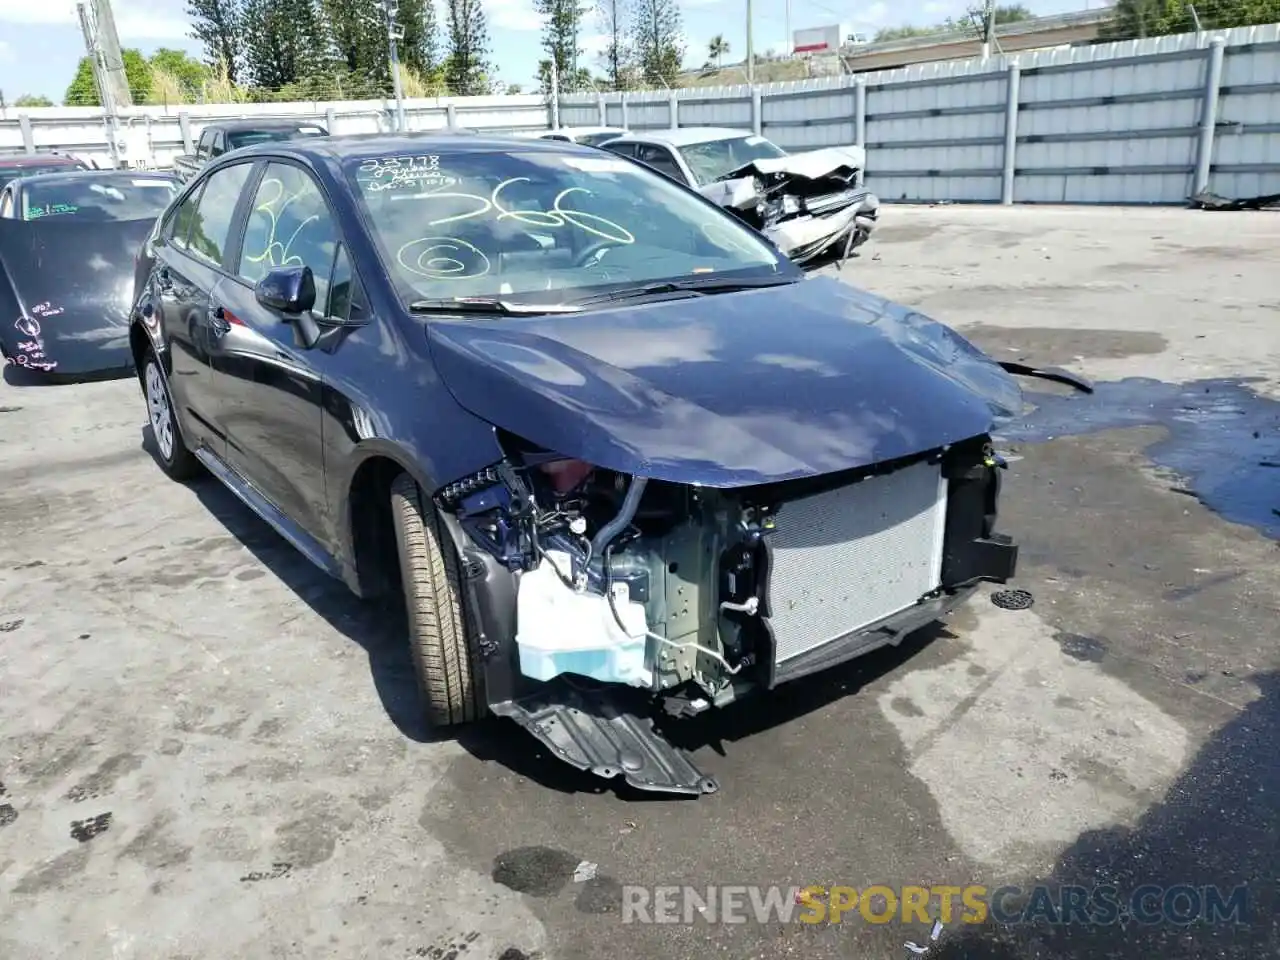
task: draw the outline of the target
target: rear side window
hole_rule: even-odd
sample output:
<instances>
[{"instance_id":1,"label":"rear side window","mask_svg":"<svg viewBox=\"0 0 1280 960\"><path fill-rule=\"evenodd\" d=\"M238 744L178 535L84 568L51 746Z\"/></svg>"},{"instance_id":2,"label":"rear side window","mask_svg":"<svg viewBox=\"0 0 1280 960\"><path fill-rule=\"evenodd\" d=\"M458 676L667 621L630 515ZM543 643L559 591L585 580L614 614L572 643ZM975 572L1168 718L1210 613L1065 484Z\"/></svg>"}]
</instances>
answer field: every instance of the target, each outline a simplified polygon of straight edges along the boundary
<instances>
[{"instance_id":1,"label":"rear side window","mask_svg":"<svg viewBox=\"0 0 1280 960\"><path fill-rule=\"evenodd\" d=\"M634 158L636 154L635 144L629 143L613 144L615 143L606 143L603 147L603 149L628 157Z\"/></svg>"},{"instance_id":2,"label":"rear side window","mask_svg":"<svg viewBox=\"0 0 1280 960\"><path fill-rule=\"evenodd\" d=\"M185 249L198 202L202 191L198 187L184 200L169 218L165 228L163 236L168 243L174 246Z\"/></svg>"},{"instance_id":3,"label":"rear side window","mask_svg":"<svg viewBox=\"0 0 1280 960\"><path fill-rule=\"evenodd\" d=\"M206 182L195 210L188 243L190 251L218 266L222 265L230 233L231 224L239 198L252 168L252 162L244 162L220 169L211 175Z\"/></svg>"},{"instance_id":4,"label":"rear side window","mask_svg":"<svg viewBox=\"0 0 1280 960\"><path fill-rule=\"evenodd\" d=\"M681 183L687 183L686 178L667 149L648 145L642 145L638 154L638 159L656 170Z\"/></svg>"}]
</instances>

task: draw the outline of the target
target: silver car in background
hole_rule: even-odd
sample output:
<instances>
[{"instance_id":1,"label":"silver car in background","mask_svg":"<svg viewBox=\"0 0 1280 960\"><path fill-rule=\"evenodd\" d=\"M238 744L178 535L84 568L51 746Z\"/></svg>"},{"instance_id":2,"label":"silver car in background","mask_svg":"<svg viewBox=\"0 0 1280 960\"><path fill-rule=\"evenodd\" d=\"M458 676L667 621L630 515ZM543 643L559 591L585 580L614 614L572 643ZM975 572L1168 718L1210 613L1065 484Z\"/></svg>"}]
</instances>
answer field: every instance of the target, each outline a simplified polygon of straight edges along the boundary
<instances>
[{"instance_id":1,"label":"silver car in background","mask_svg":"<svg viewBox=\"0 0 1280 960\"><path fill-rule=\"evenodd\" d=\"M859 146L832 147L792 154L763 137L732 128L694 127L628 133L607 141L602 148L644 163L698 191L761 232L798 265L813 265L831 258L841 262L870 236L878 217L878 198L857 182L865 163L865 151Z\"/></svg>"}]
</instances>

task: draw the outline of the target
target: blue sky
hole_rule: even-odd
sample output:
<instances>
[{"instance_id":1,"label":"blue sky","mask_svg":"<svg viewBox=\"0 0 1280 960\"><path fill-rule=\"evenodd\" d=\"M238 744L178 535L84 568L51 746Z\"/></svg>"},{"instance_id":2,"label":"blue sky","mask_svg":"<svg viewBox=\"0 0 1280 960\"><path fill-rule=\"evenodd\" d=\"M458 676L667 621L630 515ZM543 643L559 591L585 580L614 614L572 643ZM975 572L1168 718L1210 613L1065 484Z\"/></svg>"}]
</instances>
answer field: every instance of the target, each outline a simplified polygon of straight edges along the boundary
<instances>
[{"instance_id":1,"label":"blue sky","mask_svg":"<svg viewBox=\"0 0 1280 960\"><path fill-rule=\"evenodd\" d=\"M59 102L72 77L83 46L73 0L0 0L0 89L8 103L24 93L43 94ZM852 6L832 0L791 0L790 11L791 29L841 23L849 30L870 33L883 26L932 23L964 14L965 0L903 0ZM485 0L491 36L492 56L499 80L531 86L540 52L538 45L540 23L531 0ZM190 38L184 0L114 0L113 7L122 44L149 52L161 45L201 52ZM707 59L706 44L716 33L723 33L731 46L730 60L739 59L745 47L745 0L680 0L688 49L687 64L697 67ZM757 51L786 46L786 0L753 0ZM1044 14L1101 5L1099 0L1029 0L1024 4L1035 13ZM603 43L593 15L584 22L583 45L592 55Z\"/></svg>"}]
</instances>

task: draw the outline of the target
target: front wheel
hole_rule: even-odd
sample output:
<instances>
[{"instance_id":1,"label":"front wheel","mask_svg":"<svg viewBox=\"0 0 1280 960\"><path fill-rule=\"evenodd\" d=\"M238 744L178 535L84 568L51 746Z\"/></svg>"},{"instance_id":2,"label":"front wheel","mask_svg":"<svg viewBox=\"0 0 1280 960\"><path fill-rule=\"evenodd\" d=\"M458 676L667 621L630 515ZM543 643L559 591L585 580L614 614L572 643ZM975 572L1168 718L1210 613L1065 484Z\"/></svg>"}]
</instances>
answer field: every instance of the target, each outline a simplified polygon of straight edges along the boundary
<instances>
[{"instance_id":1,"label":"front wheel","mask_svg":"<svg viewBox=\"0 0 1280 960\"><path fill-rule=\"evenodd\" d=\"M402 474L392 483L390 496L409 631L412 658L426 704L428 721L435 728L475 721L486 711L476 633L465 597L458 554L434 507L410 475Z\"/></svg>"},{"instance_id":2,"label":"front wheel","mask_svg":"<svg viewBox=\"0 0 1280 960\"><path fill-rule=\"evenodd\" d=\"M144 359L142 377L145 397L158 460L163 470L170 478L180 481L191 479L200 472L200 463L186 446L179 428L167 380L154 351L148 350Z\"/></svg>"}]
</instances>

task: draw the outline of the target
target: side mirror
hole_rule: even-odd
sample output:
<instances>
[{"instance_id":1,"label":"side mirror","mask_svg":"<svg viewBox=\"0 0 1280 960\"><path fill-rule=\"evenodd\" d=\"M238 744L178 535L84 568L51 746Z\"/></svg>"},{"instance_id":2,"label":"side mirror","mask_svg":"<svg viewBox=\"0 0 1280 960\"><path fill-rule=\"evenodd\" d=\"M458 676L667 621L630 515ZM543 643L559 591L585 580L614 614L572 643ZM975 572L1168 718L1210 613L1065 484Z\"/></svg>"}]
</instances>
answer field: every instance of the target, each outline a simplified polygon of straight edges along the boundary
<instances>
[{"instance_id":1,"label":"side mirror","mask_svg":"<svg viewBox=\"0 0 1280 960\"><path fill-rule=\"evenodd\" d=\"M312 270L305 266L292 266L271 269L255 286L255 296L259 303L268 308L290 317L306 313L314 308L316 300L316 288Z\"/></svg>"}]
</instances>

